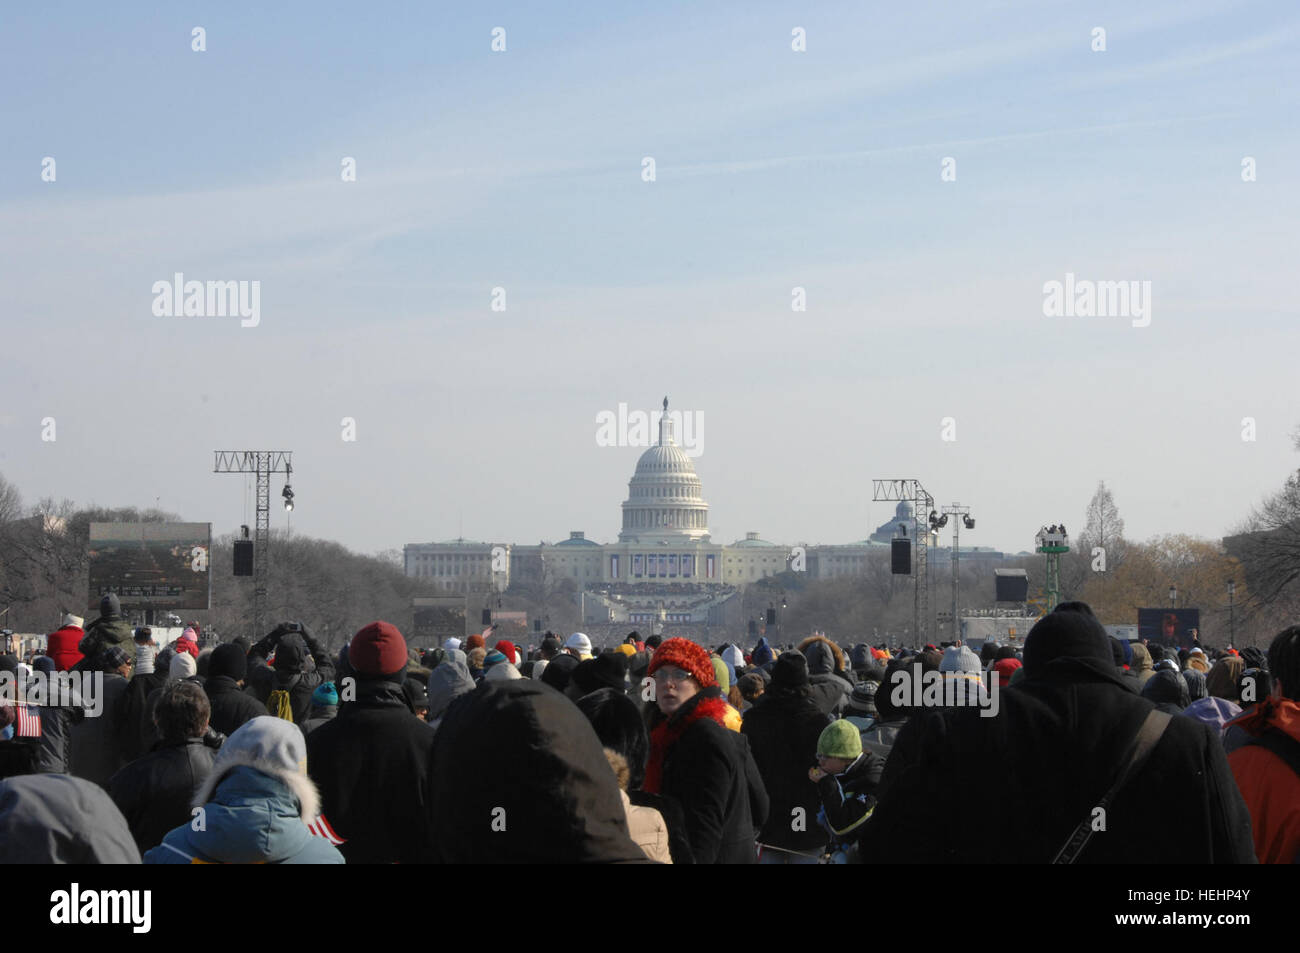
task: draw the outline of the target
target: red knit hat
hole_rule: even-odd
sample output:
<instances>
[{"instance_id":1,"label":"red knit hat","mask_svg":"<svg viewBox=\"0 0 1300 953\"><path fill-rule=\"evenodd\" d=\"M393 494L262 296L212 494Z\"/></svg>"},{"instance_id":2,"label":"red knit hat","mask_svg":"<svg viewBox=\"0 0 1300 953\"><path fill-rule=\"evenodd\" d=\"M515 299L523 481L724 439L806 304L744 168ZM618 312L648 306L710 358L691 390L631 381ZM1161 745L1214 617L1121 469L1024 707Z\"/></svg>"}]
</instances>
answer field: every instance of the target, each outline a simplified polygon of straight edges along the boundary
<instances>
[{"instance_id":1,"label":"red knit hat","mask_svg":"<svg viewBox=\"0 0 1300 953\"><path fill-rule=\"evenodd\" d=\"M386 622L378 621L369 624L357 632L349 645L348 656L349 663L357 674L365 676L389 676L399 674L405 669L408 662L407 646L404 638L396 627Z\"/></svg>"},{"instance_id":2,"label":"red knit hat","mask_svg":"<svg viewBox=\"0 0 1300 953\"><path fill-rule=\"evenodd\" d=\"M495 649L505 655L507 660L512 664L518 664L518 657L514 645L509 641L503 639L496 644Z\"/></svg>"},{"instance_id":3,"label":"red knit hat","mask_svg":"<svg viewBox=\"0 0 1300 953\"><path fill-rule=\"evenodd\" d=\"M655 651L647 671L652 676L658 669L668 666L674 666L686 671L703 687L717 686L714 670L709 654L704 648L685 638L675 637L663 642Z\"/></svg>"}]
</instances>

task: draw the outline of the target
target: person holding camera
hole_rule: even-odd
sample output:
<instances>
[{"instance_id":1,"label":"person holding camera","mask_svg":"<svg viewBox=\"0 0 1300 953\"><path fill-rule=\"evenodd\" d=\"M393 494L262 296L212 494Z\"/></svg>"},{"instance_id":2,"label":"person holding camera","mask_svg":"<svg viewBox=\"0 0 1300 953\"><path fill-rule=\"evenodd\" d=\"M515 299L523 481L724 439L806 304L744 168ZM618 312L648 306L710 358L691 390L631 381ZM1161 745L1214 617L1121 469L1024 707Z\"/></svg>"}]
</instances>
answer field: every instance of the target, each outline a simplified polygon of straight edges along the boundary
<instances>
[{"instance_id":1,"label":"person holding camera","mask_svg":"<svg viewBox=\"0 0 1300 953\"><path fill-rule=\"evenodd\" d=\"M312 692L322 684L335 679L335 664L329 654L300 622L283 622L250 649L249 693L266 707L269 712L301 725L310 715ZM308 670L308 658L315 662L314 670ZM278 704L286 697L278 693L287 694L287 705ZM272 659L268 669L266 659Z\"/></svg>"}]
</instances>

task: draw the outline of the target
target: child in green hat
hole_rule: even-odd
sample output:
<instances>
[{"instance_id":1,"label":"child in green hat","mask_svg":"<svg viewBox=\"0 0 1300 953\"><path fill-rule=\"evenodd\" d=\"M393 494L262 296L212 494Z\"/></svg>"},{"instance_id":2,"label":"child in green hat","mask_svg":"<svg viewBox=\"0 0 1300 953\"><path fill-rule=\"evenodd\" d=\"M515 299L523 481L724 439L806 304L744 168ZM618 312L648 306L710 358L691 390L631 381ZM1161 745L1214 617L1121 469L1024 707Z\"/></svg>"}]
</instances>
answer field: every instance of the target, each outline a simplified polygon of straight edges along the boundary
<instances>
[{"instance_id":1,"label":"child in green hat","mask_svg":"<svg viewBox=\"0 0 1300 953\"><path fill-rule=\"evenodd\" d=\"M817 819L830 833L832 840L832 863L846 863L863 831L876 803L875 793L884 767L884 761L869 751L864 751L858 727L850 721L841 718L827 726L818 738L817 753L818 765L810 769L809 778L817 787L823 805Z\"/></svg>"}]
</instances>

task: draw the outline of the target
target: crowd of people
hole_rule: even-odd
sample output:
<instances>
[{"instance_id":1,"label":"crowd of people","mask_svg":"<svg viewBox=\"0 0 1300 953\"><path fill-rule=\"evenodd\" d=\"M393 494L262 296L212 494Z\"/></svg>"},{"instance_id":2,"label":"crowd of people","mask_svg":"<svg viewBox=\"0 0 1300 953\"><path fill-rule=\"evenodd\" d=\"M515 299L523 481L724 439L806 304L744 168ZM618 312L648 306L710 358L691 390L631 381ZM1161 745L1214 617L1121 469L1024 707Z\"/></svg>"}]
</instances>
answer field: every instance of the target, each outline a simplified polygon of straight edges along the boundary
<instances>
[{"instance_id":1,"label":"crowd of people","mask_svg":"<svg viewBox=\"0 0 1300 953\"><path fill-rule=\"evenodd\" d=\"M1064 603L1037 622L1021 646L943 644L896 651L863 643L844 646L818 632L795 645L705 646L684 638L629 634L621 644L596 648L587 635L547 636L528 649L487 632L420 651L387 621L368 624L337 651L321 644L300 622L284 622L256 643L240 638L201 650L197 626L167 647L128 623L115 596L107 596L93 624L69 614L38 657L0 656L0 860L8 862L293 863L626 862L700 863L1291 863L1300 860L1300 625L1279 633L1267 648L1177 648L1113 639L1083 603ZM96 680L94 709L73 693L36 695L31 686L65 672ZM943 683L945 703L905 688L922 675Z\"/></svg>"}]
</instances>

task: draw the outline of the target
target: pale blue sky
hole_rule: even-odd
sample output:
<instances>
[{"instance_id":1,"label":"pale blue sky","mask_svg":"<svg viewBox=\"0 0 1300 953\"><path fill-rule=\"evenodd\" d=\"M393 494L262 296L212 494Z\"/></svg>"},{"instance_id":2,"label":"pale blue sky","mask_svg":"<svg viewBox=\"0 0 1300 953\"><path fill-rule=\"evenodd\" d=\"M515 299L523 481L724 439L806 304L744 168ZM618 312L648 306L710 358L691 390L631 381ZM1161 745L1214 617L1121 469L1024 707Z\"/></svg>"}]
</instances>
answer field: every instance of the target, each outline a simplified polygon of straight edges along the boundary
<instances>
[{"instance_id":1,"label":"pale blue sky","mask_svg":"<svg viewBox=\"0 0 1300 953\"><path fill-rule=\"evenodd\" d=\"M463 4L59 4L55 9L0 6L0 277L7 333L0 354L0 469L26 496L166 507L229 532L245 519L239 480L211 474L212 449L294 449L297 529L368 551L457 535L535 543L578 529L612 540L638 449L598 447L595 415L625 402L650 411L664 395L707 420L700 471L715 537L728 542L751 529L784 543L859 540L893 510L870 502L871 477L917 476L942 500L971 504L980 527L962 542L1022 550L1042 522L1078 522L1099 478L1111 485L1131 534L1223 534L1300 462L1288 436L1300 421L1293 389L1299 11L1292 4L1230 2L1068 3L1008 2L906 4ZM180 270L189 278L261 281L261 325L245 329L233 318L154 318L150 286ZM1044 318L1041 285L1073 271L1079 278L1152 281L1151 327L1120 318ZM357 158L358 181L340 182L341 157ZM807 288L808 312L790 311L791 287ZM1257 158L1258 182L1241 182L1241 157ZM939 181L942 157L957 158L957 182ZM489 310L492 287L506 287L508 311ZM507 52L490 52L492 27L507 29ZM57 159L57 182L40 181L42 157ZM56 418L58 441L41 442L41 418ZM358 441L341 441L341 417L356 418ZM207 29L207 52L190 51L193 26ZM807 30L807 53L789 49L794 26ZM1107 29L1107 51L1090 50L1092 27ZM939 439L944 416L957 418L957 441ZM1257 419L1258 441L1240 440L1244 416ZM657 159L657 182L640 180L645 155Z\"/></svg>"}]
</instances>

